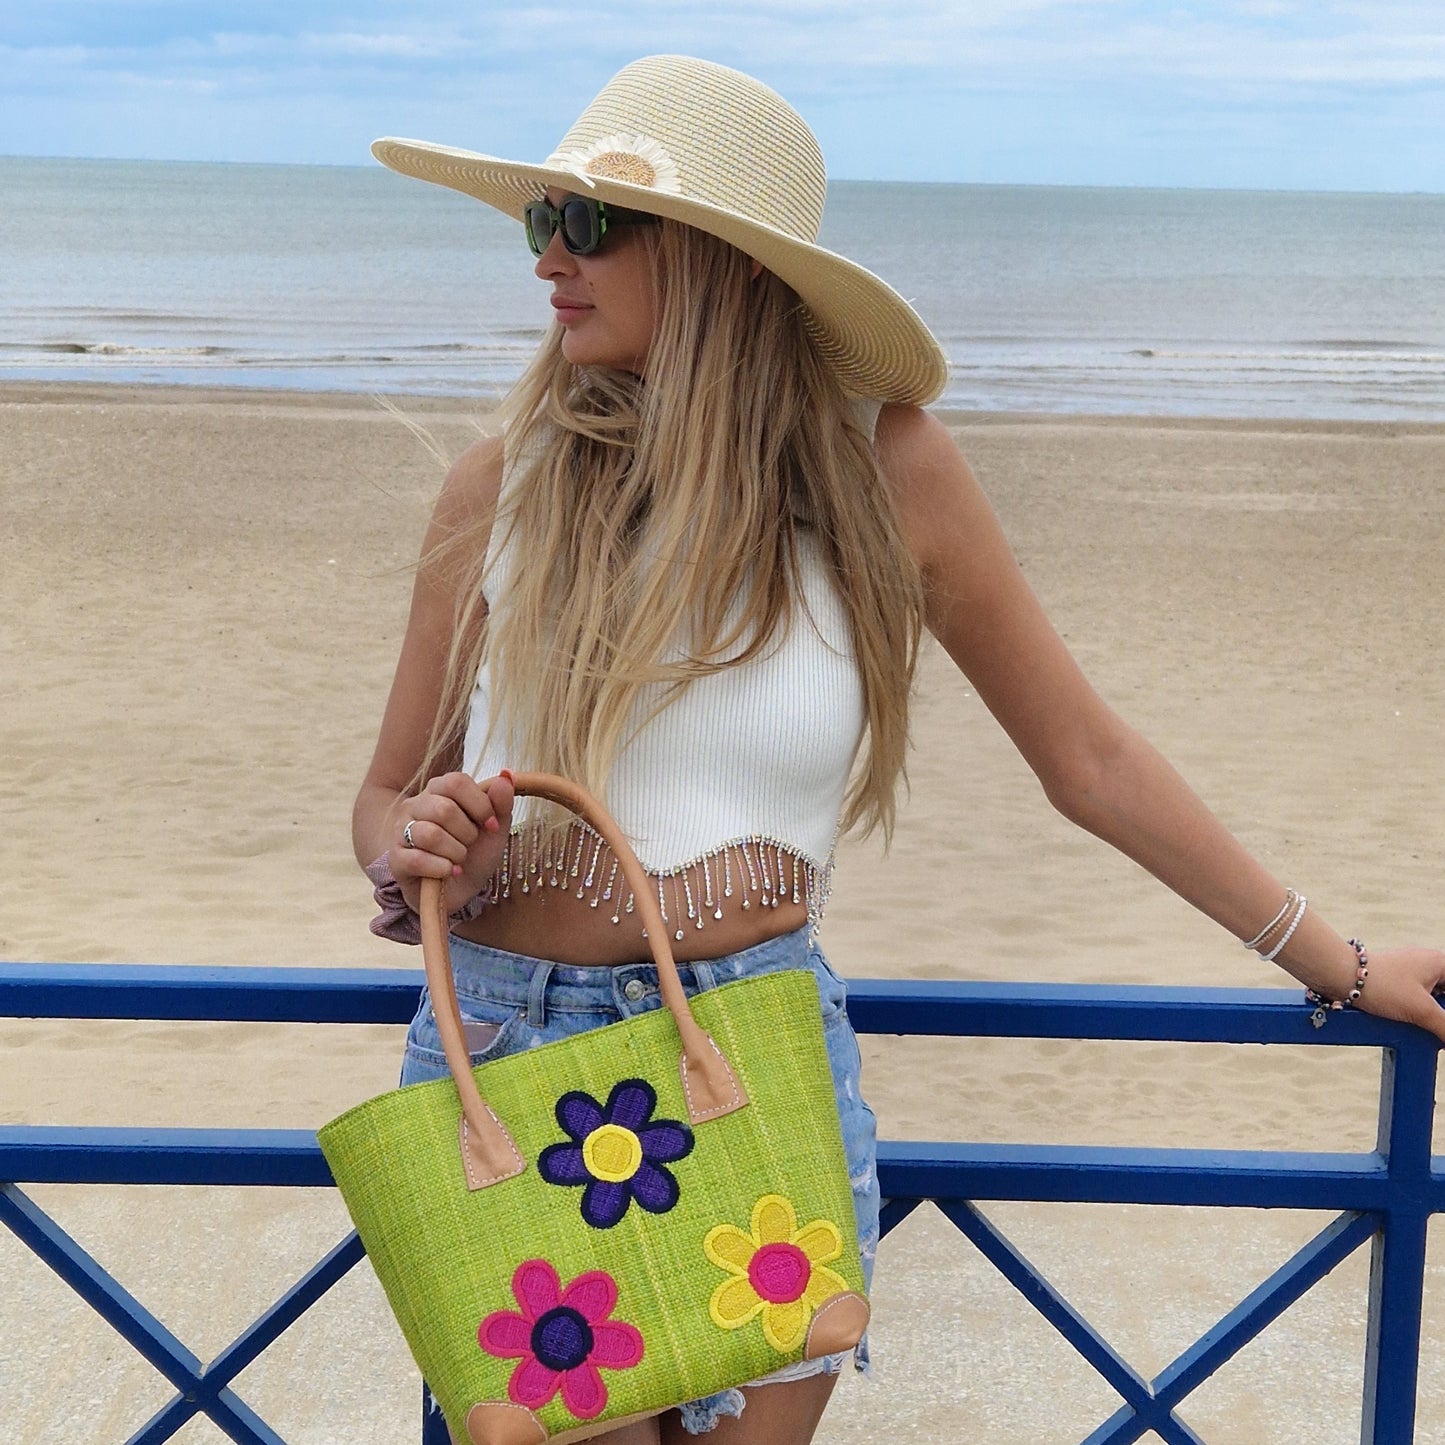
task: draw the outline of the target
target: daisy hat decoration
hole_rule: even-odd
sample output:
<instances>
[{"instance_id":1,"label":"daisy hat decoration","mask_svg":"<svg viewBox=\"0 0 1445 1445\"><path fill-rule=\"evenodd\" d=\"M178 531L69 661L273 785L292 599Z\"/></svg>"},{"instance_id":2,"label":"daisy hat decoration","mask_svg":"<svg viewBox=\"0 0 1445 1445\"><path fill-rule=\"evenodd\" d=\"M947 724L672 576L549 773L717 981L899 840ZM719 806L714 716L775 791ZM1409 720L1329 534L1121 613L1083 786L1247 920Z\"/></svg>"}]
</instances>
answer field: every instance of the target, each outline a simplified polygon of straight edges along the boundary
<instances>
[{"instance_id":1,"label":"daisy hat decoration","mask_svg":"<svg viewBox=\"0 0 1445 1445\"><path fill-rule=\"evenodd\" d=\"M641 134L616 133L602 138L576 151L554 153L547 162L577 172L590 178L600 178L626 182L670 194L680 194L682 190L680 174L675 161L658 141Z\"/></svg>"}]
</instances>

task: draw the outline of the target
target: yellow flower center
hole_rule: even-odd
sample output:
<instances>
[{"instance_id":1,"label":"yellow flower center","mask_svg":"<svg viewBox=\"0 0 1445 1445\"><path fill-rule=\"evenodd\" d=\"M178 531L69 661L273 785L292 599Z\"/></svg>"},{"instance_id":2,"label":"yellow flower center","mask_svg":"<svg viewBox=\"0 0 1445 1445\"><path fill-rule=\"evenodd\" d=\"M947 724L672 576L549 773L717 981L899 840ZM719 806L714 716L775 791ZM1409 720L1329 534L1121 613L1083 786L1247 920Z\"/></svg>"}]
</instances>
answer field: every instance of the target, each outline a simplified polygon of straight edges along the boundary
<instances>
[{"instance_id":1,"label":"yellow flower center","mask_svg":"<svg viewBox=\"0 0 1445 1445\"><path fill-rule=\"evenodd\" d=\"M608 1182L622 1182L630 1179L636 1172L643 1160L642 1145L634 1132L620 1125L605 1123L589 1134L582 1145L583 1161L589 1173L595 1178Z\"/></svg>"},{"instance_id":2,"label":"yellow flower center","mask_svg":"<svg viewBox=\"0 0 1445 1445\"><path fill-rule=\"evenodd\" d=\"M609 151L592 158L585 167L589 175L651 187L655 184L657 177L656 169L647 159L632 153L621 151Z\"/></svg>"}]
</instances>

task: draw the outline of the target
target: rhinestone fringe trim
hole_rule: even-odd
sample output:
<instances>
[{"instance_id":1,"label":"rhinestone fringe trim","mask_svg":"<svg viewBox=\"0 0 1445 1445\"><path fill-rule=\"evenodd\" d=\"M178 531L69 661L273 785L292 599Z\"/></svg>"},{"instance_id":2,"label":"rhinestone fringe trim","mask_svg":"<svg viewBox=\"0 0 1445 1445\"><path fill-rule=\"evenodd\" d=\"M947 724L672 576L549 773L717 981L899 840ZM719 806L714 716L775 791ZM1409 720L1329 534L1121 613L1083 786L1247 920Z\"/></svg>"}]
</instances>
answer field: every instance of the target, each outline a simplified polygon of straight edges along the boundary
<instances>
[{"instance_id":1,"label":"rhinestone fringe trim","mask_svg":"<svg viewBox=\"0 0 1445 1445\"><path fill-rule=\"evenodd\" d=\"M831 888L832 857L822 867L780 840L757 834L732 839L669 869L648 873L655 880L662 919L679 942L689 927L702 932L708 919L722 920L725 908L774 908L787 901L806 904L809 924L818 926ZM562 831L535 826L513 831L494 882L494 898L499 902L542 888L566 888L595 908L610 906L613 925L634 912L636 898L621 873L620 864L605 840L585 822L575 819Z\"/></svg>"}]
</instances>

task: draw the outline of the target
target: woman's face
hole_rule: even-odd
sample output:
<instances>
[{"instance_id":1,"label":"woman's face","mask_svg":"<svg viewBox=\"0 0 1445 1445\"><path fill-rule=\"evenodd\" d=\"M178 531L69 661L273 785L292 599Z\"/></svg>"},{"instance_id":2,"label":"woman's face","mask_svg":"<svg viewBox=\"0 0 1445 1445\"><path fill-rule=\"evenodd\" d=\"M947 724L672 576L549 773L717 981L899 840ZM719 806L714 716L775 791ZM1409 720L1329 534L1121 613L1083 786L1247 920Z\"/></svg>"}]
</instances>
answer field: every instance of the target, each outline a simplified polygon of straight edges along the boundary
<instances>
[{"instance_id":1,"label":"woman's face","mask_svg":"<svg viewBox=\"0 0 1445 1445\"><path fill-rule=\"evenodd\" d=\"M655 330L651 255L640 226L618 225L608 230L598 251L580 257L566 250L559 230L536 262L535 275L552 284L551 306L563 330L562 351L567 360L576 366L603 366L642 374ZM557 207L568 193L550 189L546 194L550 204Z\"/></svg>"}]
</instances>

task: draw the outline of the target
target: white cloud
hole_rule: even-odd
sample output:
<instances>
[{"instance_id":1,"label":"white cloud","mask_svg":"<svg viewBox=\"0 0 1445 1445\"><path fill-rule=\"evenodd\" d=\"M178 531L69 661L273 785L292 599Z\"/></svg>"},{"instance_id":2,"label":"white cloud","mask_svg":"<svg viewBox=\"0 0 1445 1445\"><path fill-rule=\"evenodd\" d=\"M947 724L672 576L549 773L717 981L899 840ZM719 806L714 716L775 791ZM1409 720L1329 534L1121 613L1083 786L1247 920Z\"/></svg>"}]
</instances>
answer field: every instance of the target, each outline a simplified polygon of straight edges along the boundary
<instances>
[{"instance_id":1,"label":"white cloud","mask_svg":"<svg viewBox=\"0 0 1445 1445\"><path fill-rule=\"evenodd\" d=\"M341 32L335 33L305 32L298 39L299 48L309 53L373 58L410 59L428 60L442 58L457 58L470 50L471 46L459 41L455 36L423 36L414 34Z\"/></svg>"}]
</instances>

